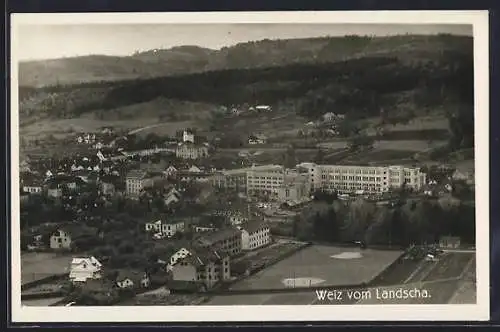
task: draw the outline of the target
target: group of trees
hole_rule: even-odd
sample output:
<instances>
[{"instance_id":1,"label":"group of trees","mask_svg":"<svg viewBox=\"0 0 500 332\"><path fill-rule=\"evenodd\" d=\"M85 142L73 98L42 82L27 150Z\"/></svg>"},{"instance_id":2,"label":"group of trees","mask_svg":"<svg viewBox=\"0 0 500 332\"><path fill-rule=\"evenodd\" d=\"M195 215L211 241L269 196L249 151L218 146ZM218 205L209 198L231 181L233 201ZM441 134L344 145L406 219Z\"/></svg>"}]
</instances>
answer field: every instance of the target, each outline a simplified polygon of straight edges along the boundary
<instances>
[{"instance_id":1,"label":"group of trees","mask_svg":"<svg viewBox=\"0 0 500 332\"><path fill-rule=\"evenodd\" d=\"M359 199L346 206L336 200L331 204L326 203L316 212L312 214L299 216L294 220L293 235L303 240L313 240L331 242L345 242L362 241L367 244L405 246L412 244L435 243L441 236L452 235L461 237L463 242L474 243L475 239L475 206L456 200L450 202L431 200L409 201L405 203L385 206L378 206L365 200Z\"/></svg>"}]
</instances>

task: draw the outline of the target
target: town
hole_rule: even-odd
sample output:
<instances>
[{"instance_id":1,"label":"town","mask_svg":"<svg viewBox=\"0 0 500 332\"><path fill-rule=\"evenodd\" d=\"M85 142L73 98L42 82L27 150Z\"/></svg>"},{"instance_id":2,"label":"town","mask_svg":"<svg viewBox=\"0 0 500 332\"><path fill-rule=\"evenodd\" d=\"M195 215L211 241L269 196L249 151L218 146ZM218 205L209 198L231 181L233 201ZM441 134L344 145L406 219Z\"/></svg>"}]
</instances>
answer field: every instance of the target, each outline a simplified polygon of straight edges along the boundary
<instances>
[{"instance_id":1,"label":"town","mask_svg":"<svg viewBox=\"0 0 500 332\"><path fill-rule=\"evenodd\" d=\"M21 246L26 255L46 256L46 260L22 267L23 298L55 297L54 303L100 305L130 302L138 294L161 288L168 291L159 301L164 304L201 304L209 298L207 294L227 289L232 284L293 254L314 242L328 242L363 248L378 246L403 249L411 246L446 242L445 247L460 247L460 236L469 236L469 241L474 239L466 225L436 227L422 224L420 229L404 230L401 225L394 225L394 208L410 204L419 211L412 218L429 218L430 214L445 216L448 209L426 203L448 199L448 204L459 204L458 214L466 209L459 199L470 199L473 189L473 174L444 166L427 168L416 165L334 165L303 161L292 167L276 164L248 164L248 157L240 152L241 165L210 163L209 157L217 154L217 148L192 129L180 130L174 138L148 137L141 141L132 135L121 136L111 128L103 128L100 132L78 135L71 144L80 148L75 154L56 157L34 157L20 161L20 188L22 233ZM377 214L374 208L385 212L381 225L394 233L390 238L364 225ZM253 136L248 138L248 146L265 144ZM340 232L341 227L350 227L349 232Z\"/></svg>"}]
</instances>

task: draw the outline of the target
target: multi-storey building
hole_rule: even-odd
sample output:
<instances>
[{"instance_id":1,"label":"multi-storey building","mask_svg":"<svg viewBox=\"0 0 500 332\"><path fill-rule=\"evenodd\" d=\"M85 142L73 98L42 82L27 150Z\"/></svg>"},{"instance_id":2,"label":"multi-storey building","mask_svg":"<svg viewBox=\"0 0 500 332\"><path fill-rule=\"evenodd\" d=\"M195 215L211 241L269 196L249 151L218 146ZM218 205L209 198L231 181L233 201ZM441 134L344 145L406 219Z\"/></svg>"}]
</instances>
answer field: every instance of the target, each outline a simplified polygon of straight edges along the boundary
<instances>
[{"instance_id":1,"label":"multi-storey building","mask_svg":"<svg viewBox=\"0 0 500 332\"><path fill-rule=\"evenodd\" d=\"M172 268L172 279L178 281L201 282L208 288L212 288L216 284L221 281L229 280L231 276L230 269L230 260L228 255L219 251L209 250L204 252L193 251L188 255L178 260Z\"/></svg>"},{"instance_id":2,"label":"multi-storey building","mask_svg":"<svg viewBox=\"0 0 500 332\"><path fill-rule=\"evenodd\" d=\"M214 187L221 188L233 189L245 192L247 189L247 176L249 172L263 172L270 171L283 170L283 167L279 165L265 165L255 166L246 168L227 170L213 176L211 180Z\"/></svg>"},{"instance_id":3,"label":"multi-storey building","mask_svg":"<svg viewBox=\"0 0 500 332\"><path fill-rule=\"evenodd\" d=\"M277 196L279 189L282 185L284 181L285 177L285 170L283 166L273 167L275 168L261 169L252 169L247 172L247 194L250 195L261 194L265 194L271 196Z\"/></svg>"},{"instance_id":4,"label":"multi-storey building","mask_svg":"<svg viewBox=\"0 0 500 332\"><path fill-rule=\"evenodd\" d=\"M295 173L297 174L290 174L285 176L283 183L278 192L278 200L281 202L301 202L310 197L310 182L307 174Z\"/></svg>"},{"instance_id":5,"label":"multi-storey building","mask_svg":"<svg viewBox=\"0 0 500 332\"><path fill-rule=\"evenodd\" d=\"M419 190L426 184L426 174L416 167L392 166L365 166L343 165L319 165L312 163L303 163L297 166L299 169L308 174L311 190L326 190L331 191L335 190L341 193L350 193L360 191L367 193L383 193L395 188L400 188L404 186L409 189L415 190Z\"/></svg>"},{"instance_id":6,"label":"multi-storey building","mask_svg":"<svg viewBox=\"0 0 500 332\"><path fill-rule=\"evenodd\" d=\"M310 191L310 183L307 173L301 173L295 169L285 169L282 167L272 170L254 170L247 173L247 195L263 194L267 195L271 198L283 201L298 201L309 195Z\"/></svg>"},{"instance_id":7,"label":"multi-storey building","mask_svg":"<svg viewBox=\"0 0 500 332\"><path fill-rule=\"evenodd\" d=\"M208 157L209 154L207 146L194 144L189 142L185 143L177 146L176 149L175 153L177 158L186 159L198 159Z\"/></svg>"},{"instance_id":8,"label":"multi-storey building","mask_svg":"<svg viewBox=\"0 0 500 332\"><path fill-rule=\"evenodd\" d=\"M254 250L264 246L270 243L270 228L268 224L264 222L260 221L252 221L237 227L241 230L242 242L242 250Z\"/></svg>"},{"instance_id":9,"label":"multi-storey building","mask_svg":"<svg viewBox=\"0 0 500 332\"><path fill-rule=\"evenodd\" d=\"M201 248L210 249L217 249L226 252L231 256L236 255L240 253L242 249L241 240L241 231L233 227L229 227L213 232L209 232L204 234L199 238L197 239L197 243Z\"/></svg>"},{"instance_id":10,"label":"multi-storey building","mask_svg":"<svg viewBox=\"0 0 500 332\"><path fill-rule=\"evenodd\" d=\"M155 180L161 179L161 176L155 176L155 175L143 170L132 170L127 174L126 179L126 193L129 197L134 198L138 198L142 190L145 188L153 186Z\"/></svg>"}]
</instances>

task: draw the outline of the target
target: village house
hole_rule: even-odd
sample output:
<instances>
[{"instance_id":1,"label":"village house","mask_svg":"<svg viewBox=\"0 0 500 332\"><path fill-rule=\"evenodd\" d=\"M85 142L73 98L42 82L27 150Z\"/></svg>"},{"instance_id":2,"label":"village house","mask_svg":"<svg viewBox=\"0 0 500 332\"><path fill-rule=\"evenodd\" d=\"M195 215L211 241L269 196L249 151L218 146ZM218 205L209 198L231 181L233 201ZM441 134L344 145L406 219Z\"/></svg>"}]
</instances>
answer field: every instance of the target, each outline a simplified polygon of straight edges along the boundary
<instances>
[{"instance_id":1,"label":"village house","mask_svg":"<svg viewBox=\"0 0 500 332\"><path fill-rule=\"evenodd\" d=\"M145 224L145 228L146 232L154 232L155 234L160 233L164 236L169 237L173 236L175 233L184 231L185 225L184 221L180 222L165 222L161 220L158 220L154 222L150 222Z\"/></svg>"},{"instance_id":2,"label":"village house","mask_svg":"<svg viewBox=\"0 0 500 332\"><path fill-rule=\"evenodd\" d=\"M184 130L182 139L184 143L195 143L195 134L188 130Z\"/></svg>"},{"instance_id":3,"label":"village house","mask_svg":"<svg viewBox=\"0 0 500 332\"><path fill-rule=\"evenodd\" d=\"M162 177L143 170L132 170L127 174L126 179L126 194L131 198L137 199L140 195L141 191L146 188L153 186L154 182Z\"/></svg>"},{"instance_id":4,"label":"village house","mask_svg":"<svg viewBox=\"0 0 500 332\"><path fill-rule=\"evenodd\" d=\"M188 170L188 172L193 173L200 173L201 171L201 169L195 165L192 165Z\"/></svg>"},{"instance_id":5,"label":"village house","mask_svg":"<svg viewBox=\"0 0 500 332\"><path fill-rule=\"evenodd\" d=\"M457 168L452 175L452 179L458 181L463 181L467 184L471 186L473 186L475 182L475 178L473 166L468 168L463 167L459 169Z\"/></svg>"},{"instance_id":6,"label":"village house","mask_svg":"<svg viewBox=\"0 0 500 332\"><path fill-rule=\"evenodd\" d=\"M95 257L91 256L92 257L76 257L72 259L70 267L69 279L74 283L80 283L85 282L90 279L98 279L102 278L102 265Z\"/></svg>"},{"instance_id":7,"label":"village house","mask_svg":"<svg viewBox=\"0 0 500 332\"><path fill-rule=\"evenodd\" d=\"M209 156L208 147L204 145L198 145L191 143L185 143L177 146L176 149L175 154L177 158L186 159L193 159L191 160L205 158Z\"/></svg>"},{"instance_id":8,"label":"village house","mask_svg":"<svg viewBox=\"0 0 500 332\"><path fill-rule=\"evenodd\" d=\"M168 177L175 176L176 172L177 174L177 170L174 166L170 165L164 172L164 174Z\"/></svg>"},{"instance_id":9,"label":"village house","mask_svg":"<svg viewBox=\"0 0 500 332\"><path fill-rule=\"evenodd\" d=\"M253 145L264 144L267 142L267 138L263 135L250 135L248 139L248 144Z\"/></svg>"},{"instance_id":10,"label":"village house","mask_svg":"<svg viewBox=\"0 0 500 332\"><path fill-rule=\"evenodd\" d=\"M95 236L96 234L92 228L84 227L77 225L67 225L61 227L52 233L50 237L50 249L70 249L74 240L80 237Z\"/></svg>"},{"instance_id":11,"label":"village house","mask_svg":"<svg viewBox=\"0 0 500 332\"><path fill-rule=\"evenodd\" d=\"M267 245L271 242L270 235L270 227L265 222L259 221L252 221L237 227L240 229L242 238L241 242L242 250L254 250L262 247Z\"/></svg>"},{"instance_id":12,"label":"village house","mask_svg":"<svg viewBox=\"0 0 500 332\"><path fill-rule=\"evenodd\" d=\"M150 285L150 279L148 274L134 271L125 271L121 270L118 274L116 278L116 286L122 289L143 288L148 288Z\"/></svg>"},{"instance_id":13,"label":"village house","mask_svg":"<svg viewBox=\"0 0 500 332\"><path fill-rule=\"evenodd\" d=\"M43 182L42 180L35 177L30 177L30 178L22 180L22 190L27 193L32 194L41 194L43 189L42 186Z\"/></svg>"},{"instance_id":14,"label":"village house","mask_svg":"<svg viewBox=\"0 0 500 332\"><path fill-rule=\"evenodd\" d=\"M196 251L183 258L179 259L172 269L172 279L176 281L197 282L203 283L208 290L220 282L230 280L231 276L230 269L230 259L228 255L220 251L209 250L207 251Z\"/></svg>"},{"instance_id":15,"label":"village house","mask_svg":"<svg viewBox=\"0 0 500 332\"><path fill-rule=\"evenodd\" d=\"M71 191L77 190L77 188L83 184L84 184L84 181L80 178L75 176L61 175L56 175L49 180L47 181L47 185L51 187L62 188L66 188Z\"/></svg>"},{"instance_id":16,"label":"village house","mask_svg":"<svg viewBox=\"0 0 500 332\"><path fill-rule=\"evenodd\" d=\"M171 266L175 265L177 262L179 260L191 254L191 251L185 248L182 248L178 250L173 254L172 254L169 260L168 264Z\"/></svg>"},{"instance_id":17,"label":"village house","mask_svg":"<svg viewBox=\"0 0 500 332\"><path fill-rule=\"evenodd\" d=\"M216 248L227 252L231 257L240 253L242 249L241 244L241 231L234 227L228 227L214 232L203 233L196 241L199 246L206 249L211 249Z\"/></svg>"},{"instance_id":18,"label":"village house","mask_svg":"<svg viewBox=\"0 0 500 332\"><path fill-rule=\"evenodd\" d=\"M322 119L323 117L323 121L328 123L330 122L334 122L339 120L343 120L345 116L343 115L345 114L336 114L332 112L328 112L324 114L323 113Z\"/></svg>"},{"instance_id":19,"label":"village house","mask_svg":"<svg viewBox=\"0 0 500 332\"><path fill-rule=\"evenodd\" d=\"M181 199L181 193L173 186L169 186L171 187L168 187L163 195L164 203L167 207L171 205L172 204L178 203Z\"/></svg>"},{"instance_id":20,"label":"village house","mask_svg":"<svg viewBox=\"0 0 500 332\"><path fill-rule=\"evenodd\" d=\"M32 236L30 243L27 244L27 249L30 250L34 250L46 247L43 240L44 236L43 234L37 234Z\"/></svg>"}]
</instances>

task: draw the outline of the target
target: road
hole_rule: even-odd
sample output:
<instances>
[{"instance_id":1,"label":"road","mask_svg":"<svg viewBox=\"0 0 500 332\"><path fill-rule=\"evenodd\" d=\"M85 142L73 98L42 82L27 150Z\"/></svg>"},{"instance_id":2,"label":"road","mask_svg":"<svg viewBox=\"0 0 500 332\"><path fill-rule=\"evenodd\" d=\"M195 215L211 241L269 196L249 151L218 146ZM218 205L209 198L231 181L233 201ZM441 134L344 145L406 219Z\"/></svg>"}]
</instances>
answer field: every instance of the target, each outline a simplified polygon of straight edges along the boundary
<instances>
[{"instance_id":1,"label":"road","mask_svg":"<svg viewBox=\"0 0 500 332\"><path fill-rule=\"evenodd\" d=\"M128 132L127 135L132 135L145 130L154 128L159 127L164 125L169 122L161 122L163 123L152 124L154 125L149 125L144 127L138 128Z\"/></svg>"}]
</instances>

